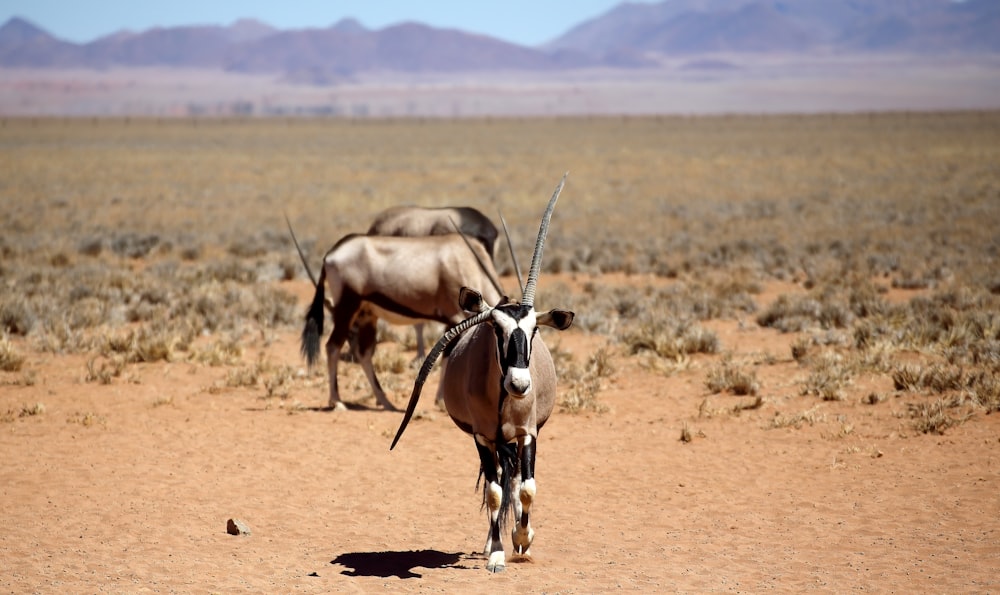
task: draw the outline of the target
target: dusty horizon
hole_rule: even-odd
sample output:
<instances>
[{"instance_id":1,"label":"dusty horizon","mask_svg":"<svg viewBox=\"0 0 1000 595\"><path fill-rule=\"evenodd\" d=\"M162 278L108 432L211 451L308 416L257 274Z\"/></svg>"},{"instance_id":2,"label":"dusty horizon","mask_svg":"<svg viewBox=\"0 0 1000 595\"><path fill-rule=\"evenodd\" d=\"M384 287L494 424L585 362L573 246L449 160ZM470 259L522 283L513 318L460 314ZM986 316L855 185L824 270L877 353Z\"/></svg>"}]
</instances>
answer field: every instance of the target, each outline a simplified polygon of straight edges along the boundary
<instances>
[{"instance_id":1,"label":"dusty horizon","mask_svg":"<svg viewBox=\"0 0 1000 595\"><path fill-rule=\"evenodd\" d=\"M373 73L347 77L341 80L293 80L277 75L250 75L223 71L144 68L104 70L0 69L0 117L120 116L155 117L226 116L428 117L486 117L612 115L684 115L910 111L988 110L1000 108L1000 61L989 57L941 57L929 59L906 56L764 56L710 55L668 59L657 69L437 74Z\"/></svg>"}]
</instances>

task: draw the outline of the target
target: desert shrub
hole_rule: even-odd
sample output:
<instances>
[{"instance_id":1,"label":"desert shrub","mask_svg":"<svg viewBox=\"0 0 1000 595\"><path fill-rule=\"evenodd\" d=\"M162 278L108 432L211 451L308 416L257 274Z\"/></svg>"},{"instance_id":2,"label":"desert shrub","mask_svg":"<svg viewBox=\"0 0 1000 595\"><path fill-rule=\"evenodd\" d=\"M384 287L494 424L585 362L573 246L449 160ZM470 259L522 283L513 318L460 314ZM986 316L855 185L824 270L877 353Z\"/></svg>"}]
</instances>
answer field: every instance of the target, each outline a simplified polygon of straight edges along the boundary
<instances>
[{"instance_id":1,"label":"desert shrub","mask_svg":"<svg viewBox=\"0 0 1000 595\"><path fill-rule=\"evenodd\" d=\"M87 382L95 382L106 385L111 384L113 379L121 376L127 363L125 355L116 354L109 357L93 357L88 360L86 365L87 373L84 379Z\"/></svg>"},{"instance_id":2,"label":"desert shrub","mask_svg":"<svg viewBox=\"0 0 1000 595\"><path fill-rule=\"evenodd\" d=\"M225 381L225 385L230 388L253 387L258 384L261 374L261 368L259 364L255 364L250 366L242 366L238 368L228 370Z\"/></svg>"},{"instance_id":3,"label":"desert shrub","mask_svg":"<svg viewBox=\"0 0 1000 595\"><path fill-rule=\"evenodd\" d=\"M920 389L922 385L921 374L921 367L910 364L904 364L897 367L892 371L891 376L896 390L912 391L916 391Z\"/></svg>"},{"instance_id":4,"label":"desert shrub","mask_svg":"<svg viewBox=\"0 0 1000 595\"><path fill-rule=\"evenodd\" d=\"M244 261L236 259L225 259L227 260L211 262L204 266L196 268L194 274L197 280L213 280L222 283L227 281L231 281L242 284L248 284L257 281L257 272L256 267L249 264Z\"/></svg>"},{"instance_id":5,"label":"desert shrub","mask_svg":"<svg viewBox=\"0 0 1000 595\"><path fill-rule=\"evenodd\" d=\"M23 336L28 334L35 326L37 317L25 298L11 292L0 299L0 331Z\"/></svg>"},{"instance_id":6,"label":"desert shrub","mask_svg":"<svg viewBox=\"0 0 1000 595\"><path fill-rule=\"evenodd\" d=\"M808 354L813 342L811 338L807 336L802 336L795 339L790 348L792 357L796 362L803 363Z\"/></svg>"},{"instance_id":7,"label":"desert shrub","mask_svg":"<svg viewBox=\"0 0 1000 595\"><path fill-rule=\"evenodd\" d=\"M108 357L119 356L127 363L166 361L174 361L179 359L179 352L188 352L191 343L197 335L196 331L189 326L172 322L168 320L122 331L110 332L104 335L99 349L102 354Z\"/></svg>"},{"instance_id":8,"label":"desert shrub","mask_svg":"<svg viewBox=\"0 0 1000 595\"><path fill-rule=\"evenodd\" d=\"M703 328L691 319L679 319L659 311L643 313L638 320L626 324L619 340L625 345L632 355L645 351L652 352L663 358L676 359L695 353L716 353L719 348L719 339L713 331Z\"/></svg>"},{"instance_id":9,"label":"desert shrub","mask_svg":"<svg viewBox=\"0 0 1000 595\"><path fill-rule=\"evenodd\" d=\"M228 252L233 255L240 258L252 258L261 256L266 254L267 250L263 245L254 238L247 237L240 238L230 244L228 248Z\"/></svg>"},{"instance_id":10,"label":"desert shrub","mask_svg":"<svg viewBox=\"0 0 1000 595\"><path fill-rule=\"evenodd\" d=\"M612 377L616 371L611 358L611 351L606 347L601 347L588 357L587 361L580 369L570 360L566 365L566 360L556 358L554 353L554 360L560 363L560 377L570 379L568 386L561 391L559 406L560 410L569 413L579 413L587 411L602 413L608 410L608 406L598 400L598 394L602 390L605 379Z\"/></svg>"},{"instance_id":11,"label":"desert shrub","mask_svg":"<svg viewBox=\"0 0 1000 595\"><path fill-rule=\"evenodd\" d=\"M287 365L270 366L263 380L265 391L265 398L279 398L283 399L289 397L294 379L294 371L292 367Z\"/></svg>"},{"instance_id":12,"label":"desert shrub","mask_svg":"<svg viewBox=\"0 0 1000 595\"><path fill-rule=\"evenodd\" d=\"M757 323L761 326L774 328L783 332L799 332L817 327L825 329L848 327L854 318L847 306L829 295L817 298L813 295L803 296L794 296L783 294L757 316Z\"/></svg>"},{"instance_id":13,"label":"desert shrub","mask_svg":"<svg viewBox=\"0 0 1000 595\"><path fill-rule=\"evenodd\" d=\"M9 409L0 415L0 422L12 422L19 418L32 417L42 415L46 412L46 408L44 404L40 402L30 405L23 405L18 409Z\"/></svg>"},{"instance_id":14,"label":"desert shrub","mask_svg":"<svg viewBox=\"0 0 1000 595\"><path fill-rule=\"evenodd\" d=\"M100 255L104 248L104 240L100 237L87 237L79 242L78 247L78 252L86 256L96 257Z\"/></svg>"},{"instance_id":15,"label":"desert shrub","mask_svg":"<svg viewBox=\"0 0 1000 595\"><path fill-rule=\"evenodd\" d=\"M925 366L906 364L897 366L890 372L895 388L902 391L915 392L927 391L937 394L953 394L966 395L974 403L990 412L997 411L1000 406L1000 370L968 370L957 366L935 363Z\"/></svg>"},{"instance_id":16,"label":"desert shrub","mask_svg":"<svg viewBox=\"0 0 1000 595\"><path fill-rule=\"evenodd\" d=\"M19 371L22 367L25 359L17 350L6 334L0 335L0 371L11 372Z\"/></svg>"},{"instance_id":17,"label":"desert shrub","mask_svg":"<svg viewBox=\"0 0 1000 595\"><path fill-rule=\"evenodd\" d=\"M746 371L726 358L722 363L714 367L709 371L705 381L706 386L711 393L729 392L735 395L756 395L760 387L754 371Z\"/></svg>"},{"instance_id":18,"label":"desert shrub","mask_svg":"<svg viewBox=\"0 0 1000 595\"><path fill-rule=\"evenodd\" d=\"M914 429L925 434L935 434L942 435L947 429L962 423L969 418L969 414L953 416L950 411L956 404L940 399L931 402L909 403L906 408Z\"/></svg>"},{"instance_id":19,"label":"desert shrub","mask_svg":"<svg viewBox=\"0 0 1000 595\"><path fill-rule=\"evenodd\" d=\"M848 306L851 312L859 318L866 318L885 314L889 309L889 304L880 294L880 290L874 287L871 283L866 282L860 284L852 285L849 290L848 301Z\"/></svg>"},{"instance_id":20,"label":"desert shrub","mask_svg":"<svg viewBox=\"0 0 1000 595\"><path fill-rule=\"evenodd\" d=\"M159 243L160 239L157 235L151 234L126 233L112 237L110 244L110 249L119 256L137 259L147 256Z\"/></svg>"},{"instance_id":21,"label":"desert shrub","mask_svg":"<svg viewBox=\"0 0 1000 595\"><path fill-rule=\"evenodd\" d=\"M996 370L986 371L982 370L970 373L966 384L974 402L983 408L988 412L996 412L1000 411L1000 371Z\"/></svg>"},{"instance_id":22,"label":"desert shrub","mask_svg":"<svg viewBox=\"0 0 1000 595\"><path fill-rule=\"evenodd\" d=\"M242 345L234 338L230 337L213 341L208 345L194 350L190 356L193 361L211 366L235 365L240 362L244 351Z\"/></svg>"},{"instance_id":23,"label":"desert shrub","mask_svg":"<svg viewBox=\"0 0 1000 595\"><path fill-rule=\"evenodd\" d=\"M826 421L826 415L820 412L814 407L810 409L802 412L791 414L785 414L776 411L774 416L770 421L767 427L771 429L776 429L792 427L796 429L801 428L803 424L807 424L811 426Z\"/></svg>"},{"instance_id":24,"label":"desert shrub","mask_svg":"<svg viewBox=\"0 0 1000 595\"><path fill-rule=\"evenodd\" d=\"M839 401L845 399L843 390L851 381L850 367L844 360L843 356L835 352L825 352L814 365L803 385L802 390L802 395L813 395L821 397L824 401Z\"/></svg>"}]
</instances>

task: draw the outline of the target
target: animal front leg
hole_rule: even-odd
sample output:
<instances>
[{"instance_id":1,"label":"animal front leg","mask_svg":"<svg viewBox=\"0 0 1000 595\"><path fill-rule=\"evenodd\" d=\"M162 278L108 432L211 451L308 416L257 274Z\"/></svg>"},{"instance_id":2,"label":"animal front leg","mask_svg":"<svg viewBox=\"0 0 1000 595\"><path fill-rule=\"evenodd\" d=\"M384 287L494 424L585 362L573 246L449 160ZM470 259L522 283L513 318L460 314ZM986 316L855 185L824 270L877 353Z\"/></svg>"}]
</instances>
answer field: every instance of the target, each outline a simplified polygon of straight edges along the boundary
<instances>
[{"instance_id":1,"label":"animal front leg","mask_svg":"<svg viewBox=\"0 0 1000 595\"><path fill-rule=\"evenodd\" d=\"M514 492L514 506L516 521L512 534L514 552L526 556L530 556L530 549L534 536L534 532L530 525L530 511L536 492L536 485L534 477L534 471L536 440L530 434L518 438L518 449L520 473L520 480L517 488Z\"/></svg>"},{"instance_id":2,"label":"animal front leg","mask_svg":"<svg viewBox=\"0 0 1000 595\"><path fill-rule=\"evenodd\" d=\"M487 558L487 569L491 572L502 572L505 568L505 555L501 538L499 519L503 493L500 481L502 472L494 445L482 435L475 435L476 443L481 463L481 468L486 479L484 498L490 521L490 527L483 553Z\"/></svg>"}]
</instances>

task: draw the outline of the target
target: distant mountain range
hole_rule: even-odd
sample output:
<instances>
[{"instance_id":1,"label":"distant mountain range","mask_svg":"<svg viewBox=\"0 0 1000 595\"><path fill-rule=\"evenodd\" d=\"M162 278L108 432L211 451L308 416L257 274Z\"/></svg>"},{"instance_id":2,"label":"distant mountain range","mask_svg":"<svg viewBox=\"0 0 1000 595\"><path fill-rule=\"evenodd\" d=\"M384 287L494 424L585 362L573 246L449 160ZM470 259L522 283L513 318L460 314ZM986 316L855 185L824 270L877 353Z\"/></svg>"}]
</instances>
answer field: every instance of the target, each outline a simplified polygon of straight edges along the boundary
<instances>
[{"instance_id":1,"label":"distant mountain range","mask_svg":"<svg viewBox=\"0 0 1000 595\"><path fill-rule=\"evenodd\" d=\"M802 0L766 1L743 0L668 0L654 4L624 3L599 17L581 24L546 46L550 49L579 50L598 55L616 51L625 51L668 55L723 52L823 52L845 53L888 52L928 54L1000 52L1000 2L993 0Z\"/></svg>"},{"instance_id":2,"label":"distant mountain range","mask_svg":"<svg viewBox=\"0 0 1000 595\"><path fill-rule=\"evenodd\" d=\"M639 67L657 64L664 56L715 53L992 53L1000 53L1000 0L799 0L769 1L739 0L667 0L653 4L624 3L597 18L582 23L543 47L525 47L483 35L409 22L372 31L350 18L324 29L279 30L255 20L240 20L228 26L188 26L152 29L138 33L120 32L83 44L64 42L24 19L12 18L0 27L0 67L108 69L118 67L155 67L219 69L235 72L280 74L289 79L316 83L333 82L364 71L433 72L570 69L596 67Z\"/></svg>"}]
</instances>

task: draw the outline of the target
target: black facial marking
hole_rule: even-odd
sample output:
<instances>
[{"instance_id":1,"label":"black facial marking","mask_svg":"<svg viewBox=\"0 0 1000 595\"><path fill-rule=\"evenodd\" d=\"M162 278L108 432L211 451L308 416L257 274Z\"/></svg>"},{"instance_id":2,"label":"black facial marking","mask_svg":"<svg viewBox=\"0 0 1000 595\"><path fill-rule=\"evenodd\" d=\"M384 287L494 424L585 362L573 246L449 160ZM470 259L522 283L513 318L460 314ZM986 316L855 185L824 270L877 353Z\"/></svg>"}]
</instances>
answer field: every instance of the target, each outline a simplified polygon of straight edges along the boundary
<instances>
[{"instance_id":1,"label":"black facial marking","mask_svg":"<svg viewBox=\"0 0 1000 595\"><path fill-rule=\"evenodd\" d=\"M506 362L508 366L513 366L517 368L528 368L528 350L526 334L521 328L516 328L512 333L509 340L506 358Z\"/></svg>"}]
</instances>

